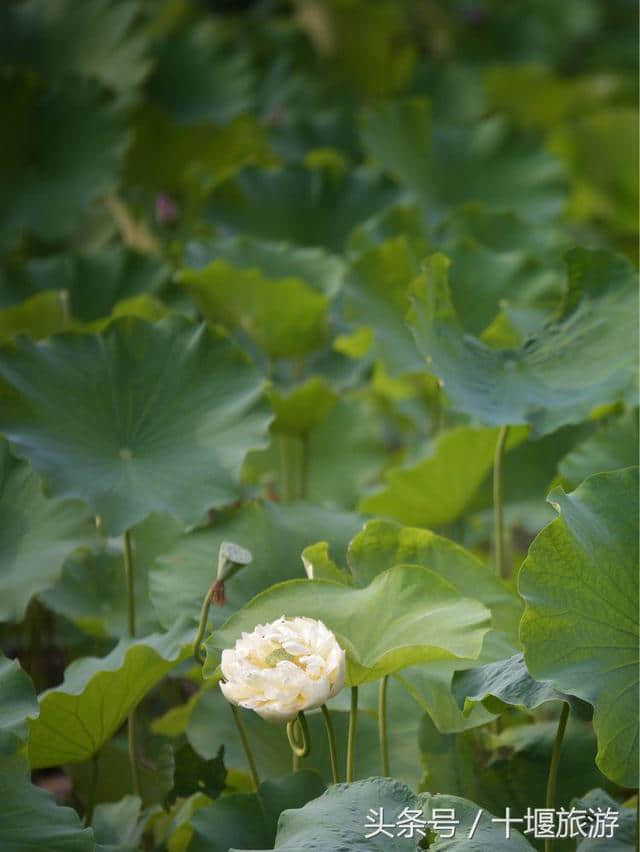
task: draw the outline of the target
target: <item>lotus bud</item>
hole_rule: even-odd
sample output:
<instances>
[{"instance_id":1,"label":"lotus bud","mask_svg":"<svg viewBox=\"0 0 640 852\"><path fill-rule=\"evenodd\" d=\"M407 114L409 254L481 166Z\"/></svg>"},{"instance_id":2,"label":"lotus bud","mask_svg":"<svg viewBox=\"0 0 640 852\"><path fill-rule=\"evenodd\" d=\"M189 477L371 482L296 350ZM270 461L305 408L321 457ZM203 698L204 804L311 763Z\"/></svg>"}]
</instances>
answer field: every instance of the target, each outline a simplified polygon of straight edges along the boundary
<instances>
[{"instance_id":1,"label":"lotus bud","mask_svg":"<svg viewBox=\"0 0 640 852\"><path fill-rule=\"evenodd\" d=\"M223 542L219 547L217 574L216 580L212 586L210 594L211 601L222 607L226 603L225 588L225 581L229 579L239 570L252 561L252 555L250 551L232 542Z\"/></svg>"}]
</instances>

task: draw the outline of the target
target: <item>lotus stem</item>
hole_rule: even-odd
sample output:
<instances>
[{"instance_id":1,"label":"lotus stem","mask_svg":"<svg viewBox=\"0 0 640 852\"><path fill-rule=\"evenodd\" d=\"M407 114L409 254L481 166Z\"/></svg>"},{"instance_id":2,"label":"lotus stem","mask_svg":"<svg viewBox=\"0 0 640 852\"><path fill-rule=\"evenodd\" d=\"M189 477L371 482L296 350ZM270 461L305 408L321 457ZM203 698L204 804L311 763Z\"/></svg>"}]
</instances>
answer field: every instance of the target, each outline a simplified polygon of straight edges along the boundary
<instances>
[{"instance_id":1,"label":"lotus stem","mask_svg":"<svg viewBox=\"0 0 640 852\"><path fill-rule=\"evenodd\" d=\"M337 753L335 736L329 710L324 703L321 707L327 735L329 747L331 767L333 783L337 784L339 780L337 757Z\"/></svg>"},{"instance_id":2,"label":"lotus stem","mask_svg":"<svg viewBox=\"0 0 640 852\"><path fill-rule=\"evenodd\" d=\"M135 608L134 573L130 530L125 530L123 538L123 549L127 596L128 634L130 638L135 638ZM128 753L133 791L135 795L140 796L141 789L138 769L135 712L134 707L128 715L127 726Z\"/></svg>"},{"instance_id":3,"label":"lotus stem","mask_svg":"<svg viewBox=\"0 0 640 852\"><path fill-rule=\"evenodd\" d=\"M209 609L211 604L212 586L207 591L204 597L197 631L193 646L193 656L198 664L202 664L203 660L202 651L202 642L206 631Z\"/></svg>"},{"instance_id":4,"label":"lotus stem","mask_svg":"<svg viewBox=\"0 0 640 852\"><path fill-rule=\"evenodd\" d=\"M91 767L91 776L87 798L84 817L84 823L86 827L91 826L95 804L97 785L99 773L99 753L97 752L92 756Z\"/></svg>"},{"instance_id":5,"label":"lotus stem","mask_svg":"<svg viewBox=\"0 0 640 852\"><path fill-rule=\"evenodd\" d=\"M255 761L246 731L243 723L237 708L234 704L229 703L240 739L248 762L250 773L255 791L257 792L260 783Z\"/></svg>"},{"instance_id":6,"label":"lotus stem","mask_svg":"<svg viewBox=\"0 0 640 852\"><path fill-rule=\"evenodd\" d=\"M351 701L348 732L347 756L346 779L347 783L352 783L354 776L354 765L355 745L357 724L358 702L358 687L354 685L351 689Z\"/></svg>"},{"instance_id":7,"label":"lotus stem","mask_svg":"<svg viewBox=\"0 0 640 852\"><path fill-rule=\"evenodd\" d=\"M291 749L294 755L299 758L307 757L311 749L311 741L307 722L303 711L299 711L297 718L287 724L287 735Z\"/></svg>"},{"instance_id":8,"label":"lotus stem","mask_svg":"<svg viewBox=\"0 0 640 852\"><path fill-rule=\"evenodd\" d=\"M128 714L127 725L128 751L133 793L140 797L141 793L141 789L138 769L135 709Z\"/></svg>"},{"instance_id":9,"label":"lotus stem","mask_svg":"<svg viewBox=\"0 0 640 852\"><path fill-rule=\"evenodd\" d=\"M130 530L126 530L123 537L124 549L123 548L127 595L128 633L129 637L135 637L135 605L134 582L134 576Z\"/></svg>"},{"instance_id":10,"label":"lotus stem","mask_svg":"<svg viewBox=\"0 0 640 852\"><path fill-rule=\"evenodd\" d=\"M501 426L497 441L494 460L493 491L494 517L494 538L496 574L503 579L506 575L503 511L503 497L502 488L504 451L509 430L509 426Z\"/></svg>"},{"instance_id":11,"label":"lotus stem","mask_svg":"<svg viewBox=\"0 0 640 852\"><path fill-rule=\"evenodd\" d=\"M294 499L294 478L292 444L291 437L287 435L282 435L281 440L282 485L282 496L283 502L288 503Z\"/></svg>"},{"instance_id":12,"label":"lotus stem","mask_svg":"<svg viewBox=\"0 0 640 852\"><path fill-rule=\"evenodd\" d=\"M549 770L546 794L546 807L549 809L555 809L555 804L557 776L562 744L569 715L570 707L569 703L563 702L562 709L559 720L556 736L554 743ZM553 852L555 841L554 837L545 838L545 852Z\"/></svg>"},{"instance_id":13,"label":"lotus stem","mask_svg":"<svg viewBox=\"0 0 640 852\"><path fill-rule=\"evenodd\" d=\"M301 499L306 499L308 492L309 471L310 463L310 437L308 433L302 434L301 465L301 476L300 495Z\"/></svg>"},{"instance_id":14,"label":"lotus stem","mask_svg":"<svg viewBox=\"0 0 640 852\"><path fill-rule=\"evenodd\" d=\"M388 675L385 675L380 682L379 690L378 713L378 724L380 747L382 774L385 777L390 777L387 732L387 697Z\"/></svg>"}]
</instances>

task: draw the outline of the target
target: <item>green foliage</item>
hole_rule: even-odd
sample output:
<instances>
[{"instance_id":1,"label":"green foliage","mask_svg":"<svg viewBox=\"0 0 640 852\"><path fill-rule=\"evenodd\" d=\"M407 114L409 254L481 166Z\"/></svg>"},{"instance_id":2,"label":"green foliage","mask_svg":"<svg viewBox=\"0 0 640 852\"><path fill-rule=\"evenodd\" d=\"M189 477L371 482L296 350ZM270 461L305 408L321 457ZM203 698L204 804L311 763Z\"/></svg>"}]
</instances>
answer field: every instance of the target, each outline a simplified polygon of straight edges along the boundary
<instances>
[{"instance_id":1,"label":"green foliage","mask_svg":"<svg viewBox=\"0 0 640 852\"><path fill-rule=\"evenodd\" d=\"M536 434L542 435L568 423L575 423L587 417L593 408L625 398L634 401L637 364L637 330L635 322L637 294L634 271L628 261L619 256L575 250L568 257L569 286L563 304L554 320L518 348L492 350L476 338L463 334L452 305L447 280L448 259L436 254L430 260L427 273L414 287L414 297L409 319L419 347L431 369L443 381L445 391L454 406L488 424L530 424Z\"/></svg>"},{"instance_id":2,"label":"green foliage","mask_svg":"<svg viewBox=\"0 0 640 852\"><path fill-rule=\"evenodd\" d=\"M594 728L598 737L597 764L608 777L622 785L633 786L636 779L638 752L637 726L638 600L637 572L638 560L638 470L631 468L591 477L569 496L559 488L548 497L561 517L542 531L533 544L519 575L519 590L526 603L521 632L527 666L535 677L552 683L556 688L576 695L594 705Z\"/></svg>"},{"instance_id":3,"label":"green foliage","mask_svg":"<svg viewBox=\"0 0 640 852\"><path fill-rule=\"evenodd\" d=\"M475 731L452 735L441 735L427 723L423 724L419 735L425 770L424 785L430 790L451 790L456 795L471 799L490 811L501 812L507 799L513 815L523 816L529 808L544 807L549 761L557 727L555 720L530 724L520 724L507 728L498 736L483 736ZM585 724L571 723L565 736L558 779L556 807L564 806L568 811L572 799L588 787L607 785L606 780L593 764L596 746L592 733Z\"/></svg>"},{"instance_id":4,"label":"green foliage","mask_svg":"<svg viewBox=\"0 0 640 852\"><path fill-rule=\"evenodd\" d=\"M97 543L94 523L86 506L78 500L48 499L42 494L42 482L27 462L16 458L11 454L7 442L3 440L0 449L1 458L0 525L0 618L6 621L21 621L31 597L55 584L60 575L65 558L78 548L91 546Z\"/></svg>"},{"instance_id":5,"label":"green foliage","mask_svg":"<svg viewBox=\"0 0 640 852\"><path fill-rule=\"evenodd\" d=\"M385 170L397 177L419 203L428 219L439 218L453 206L472 200L479 200L498 210L512 209L529 221L542 222L562 212L565 196L563 172L560 164L546 152L526 139L513 136L504 120L498 116L487 119L472 129L445 125L434 129L428 101L420 97L405 101L399 100L378 108L366 115L363 130L363 144Z\"/></svg>"},{"instance_id":6,"label":"green foliage","mask_svg":"<svg viewBox=\"0 0 640 852\"><path fill-rule=\"evenodd\" d=\"M2 190L0 196L0 247L12 248L24 232L34 234L43 240L53 242L69 236L80 223L88 204L116 186L119 166L127 143L127 131L124 112L120 106L104 102L101 89L90 79L78 79L72 87L45 87L27 74L14 73L0 77L0 111L3 126L12 127L12 135L4 147L0 168Z\"/></svg>"},{"instance_id":7,"label":"green foliage","mask_svg":"<svg viewBox=\"0 0 640 852\"><path fill-rule=\"evenodd\" d=\"M188 655L191 632L189 622L179 621L171 631L161 634L153 634L141 640L122 640L106 658L80 658L68 667L63 683L41 694L39 698L39 717L29 721L29 759L32 767L50 766L81 761L93 756L112 736L139 702L165 675Z\"/></svg>"},{"instance_id":8,"label":"green foliage","mask_svg":"<svg viewBox=\"0 0 640 852\"><path fill-rule=\"evenodd\" d=\"M497 850L542 848L542 838L506 830L496 818L554 806L619 811L614 837L556 838L556 851L634 848L637 775L637 256L638 213L637 14L629 0L481 0L298 0L294 3L185 0L8 0L0 5L0 778L2 852L372 849ZM293 764L286 731L242 706L232 713L220 687L219 656L247 631L284 615L322 619L347 653L346 689L305 715L313 748ZM431 820L425 837L367 835L366 818L383 807L392 821L406 807ZM253 561L221 581L215 565L222 547L249 548ZM443 808L456 810L457 830L449 839L433 825ZM572 711L561 744L557 717L567 701ZM337 745L337 786L330 756L327 719Z\"/></svg>"},{"instance_id":9,"label":"green foliage","mask_svg":"<svg viewBox=\"0 0 640 852\"><path fill-rule=\"evenodd\" d=\"M498 430L460 426L441 434L428 457L409 468L391 469L386 474L387 485L384 489L361 500L359 508L362 512L387 516L408 524L418 525L426 528L439 527L457 520L468 508L479 486L492 466ZM514 430L509 437L506 449L511 449L525 438L524 430Z\"/></svg>"},{"instance_id":10,"label":"green foliage","mask_svg":"<svg viewBox=\"0 0 640 852\"><path fill-rule=\"evenodd\" d=\"M58 496L83 496L102 519L106 532L119 534L155 511L165 511L194 522L209 507L231 501L238 493L234 481L248 449L262 445L270 415L261 401L260 375L228 341L177 318L154 326L133 318L114 321L102 335L61 335L37 346L24 339L0 353L0 376L21 394L6 390L1 421L8 437L30 457L36 469L46 476L49 489ZM221 377L215 397L207 392L215 374ZM202 466L202 451L208 453L207 467ZM68 402L64 410L58 405L61 398ZM173 356L177 345L183 357ZM93 476L88 480L85 471L90 468Z\"/></svg>"},{"instance_id":11,"label":"green foliage","mask_svg":"<svg viewBox=\"0 0 640 852\"><path fill-rule=\"evenodd\" d=\"M259 595L215 631L206 644L208 655L204 670L205 676L211 676L217 667L220 650L232 646L243 631L251 631L256 625L273 621L284 613L319 618L343 641L348 657L348 683L355 685L376 679L415 663L454 658L473 658L478 656L489 622L489 611L478 601L460 596L453 586L433 571L412 565L398 566L379 573L368 586L359 590L322 580L291 580L276 585Z\"/></svg>"},{"instance_id":12,"label":"green foliage","mask_svg":"<svg viewBox=\"0 0 640 852\"><path fill-rule=\"evenodd\" d=\"M200 809L192 821L195 836L188 849L203 852L226 852L230 844L241 842L242 846L263 844L272 845L280 812L286 809L302 807L307 801L316 799L324 790L324 785L315 773L304 771L302 773L265 781L255 794L232 794L219 800L209 807Z\"/></svg>"},{"instance_id":13,"label":"green foliage","mask_svg":"<svg viewBox=\"0 0 640 852\"><path fill-rule=\"evenodd\" d=\"M242 328L271 358L291 358L320 347L326 335L326 299L299 278L289 277L272 280L265 278L258 269L238 270L220 258L202 270L183 270L181 280L188 288L197 306L209 323Z\"/></svg>"}]
</instances>

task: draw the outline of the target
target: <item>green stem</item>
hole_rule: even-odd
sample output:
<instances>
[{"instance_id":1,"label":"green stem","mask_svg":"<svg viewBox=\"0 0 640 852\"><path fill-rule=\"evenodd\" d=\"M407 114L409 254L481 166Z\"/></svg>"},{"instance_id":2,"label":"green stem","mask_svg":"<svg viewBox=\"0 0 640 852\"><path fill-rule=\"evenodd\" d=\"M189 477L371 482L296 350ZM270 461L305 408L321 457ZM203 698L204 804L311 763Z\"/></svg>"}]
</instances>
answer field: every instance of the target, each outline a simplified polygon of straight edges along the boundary
<instances>
[{"instance_id":1,"label":"green stem","mask_svg":"<svg viewBox=\"0 0 640 852\"><path fill-rule=\"evenodd\" d=\"M321 707L327 735L329 747L331 767L333 783L337 784L339 780L337 757L337 752L335 735L332 724L330 713L325 704L324 703Z\"/></svg>"},{"instance_id":2,"label":"green stem","mask_svg":"<svg viewBox=\"0 0 640 852\"><path fill-rule=\"evenodd\" d=\"M193 656L198 664L202 664L203 660L201 652L201 646L207 626L208 614L211 603L211 594L212 590L210 587L205 595L201 609L200 618L197 633L193 645Z\"/></svg>"},{"instance_id":3,"label":"green stem","mask_svg":"<svg viewBox=\"0 0 640 852\"><path fill-rule=\"evenodd\" d=\"M310 461L310 438L308 432L302 435L301 466L301 484L300 493L301 499L306 499L308 492L309 471Z\"/></svg>"},{"instance_id":4,"label":"green stem","mask_svg":"<svg viewBox=\"0 0 640 852\"><path fill-rule=\"evenodd\" d=\"M135 714L135 709L129 713L127 721L128 745L129 762L132 781L132 787L134 795L141 796L141 790L138 770L137 757L136 729Z\"/></svg>"},{"instance_id":5,"label":"green stem","mask_svg":"<svg viewBox=\"0 0 640 852\"><path fill-rule=\"evenodd\" d=\"M549 769L546 794L546 807L549 809L555 809L555 803L557 775L562 744L569 714L570 706L567 702L563 702L562 710L560 716ZM545 852L553 852L555 839L556 838L550 837L545 839Z\"/></svg>"},{"instance_id":6,"label":"green stem","mask_svg":"<svg viewBox=\"0 0 640 852\"><path fill-rule=\"evenodd\" d=\"M510 426L502 426L499 433L496 447L494 460L493 493L495 538L495 554L496 572L498 576L504 578L506 574L503 520L502 470L505 446Z\"/></svg>"},{"instance_id":7,"label":"green stem","mask_svg":"<svg viewBox=\"0 0 640 852\"><path fill-rule=\"evenodd\" d=\"M303 711L299 711L297 718L287 724L287 735L291 749L294 755L300 758L307 757L311 749L311 741L307 722ZM299 737L297 732L299 729Z\"/></svg>"},{"instance_id":8,"label":"green stem","mask_svg":"<svg viewBox=\"0 0 640 852\"><path fill-rule=\"evenodd\" d=\"M90 826L92 822L94 809L99 771L99 753L97 752L92 756L91 776L87 798L84 817L84 822L85 826Z\"/></svg>"},{"instance_id":9,"label":"green stem","mask_svg":"<svg viewBox=\"0 0 640 852\"><path fill-rule=\"evenodd\" d=\"M245 728L237 708L234 704L229 703L240 739L246 756L255 791L257 792L260 783L254 758Z\"/></svg>"},{"instance_id":10,"label":"green stem","mask_svg":"<svg viewBox=\"0 0 640 852\"><path fill-rule=\"evenodd\" d=\"M130 529L124 532L124 562L126 582L127 598L128 634L130 638L135 638L135 608L134 575ZM128 714L127 727L128 750L133 792L140 797L140 783L138 770L135 713L135 708Z\"/></svg>"},{"instance_id":11,"label":"green stem","mask_svg":"<svg viewBox=\"0 0 640 852\"><path fill-rule=\"evenodd\" d=\"M379 690L378 713L378 724L381 758L382 774L385 778L390 776L387 734L387 712L386 714L388 677L386 674L380 682Z\"/></svg>"},{"instance_id":12,"label":"green stem","mask_svg":"<svg viewBox=\"0 0 640 852\"><path fill-rule=\"evenodd\" d=\"M351 702L349 720L347 750L347 756L346 779L347 783L352 783L354 776L354 765L355 745L357 724L358 702L358 687L351 687Z\"/></svg>"},{"instance_id":13,"label":"green stem","mask_svg":"<svg viewBox=\"0 0 640 852\"><path fill-rule=\"evenodd\" d=\"M282 496L283 502L288 503L294 499L294 479L293 450L291 438L287 435L282 435L281 440L282 485Z\"/></svg>"},{"instance_id":14,"label":"green stem","mask_svg":"<svg viewBox=\"0 0 640 852\"><path fill-rule=\"evenodd\" d=\"M126 582L127 596L128 628L128 633L129 637L135 637L135 609L134 578L132 552L130 530L126 530L124 534L124 562Z\"/></svg>"}]
</instances>

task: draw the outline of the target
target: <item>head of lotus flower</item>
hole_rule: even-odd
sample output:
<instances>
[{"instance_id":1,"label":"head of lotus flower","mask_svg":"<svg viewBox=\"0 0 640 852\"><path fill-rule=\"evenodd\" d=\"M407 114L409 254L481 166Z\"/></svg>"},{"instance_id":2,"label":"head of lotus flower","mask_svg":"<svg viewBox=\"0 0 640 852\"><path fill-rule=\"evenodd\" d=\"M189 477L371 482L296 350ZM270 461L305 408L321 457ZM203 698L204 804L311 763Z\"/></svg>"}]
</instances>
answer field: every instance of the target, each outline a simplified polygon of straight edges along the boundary
<instances>
[{"instance_id":1,"label":"head of lotus flower","mask_svg":"<svg viewBox=\"0 0 640 852\"><path fill-rule=\"evenodd\" d=\"M254 711L268 721L285 723L294 720L301 711L319 707L343 688L345 674L345 653L330 630L321 621L304 617L288 618L283 616L274 622L258 626L250 633L243 633L233 648L222 652L221 668L224 679L220 684L225 697L232 703Z\"/></svg>"}]
</instances>

